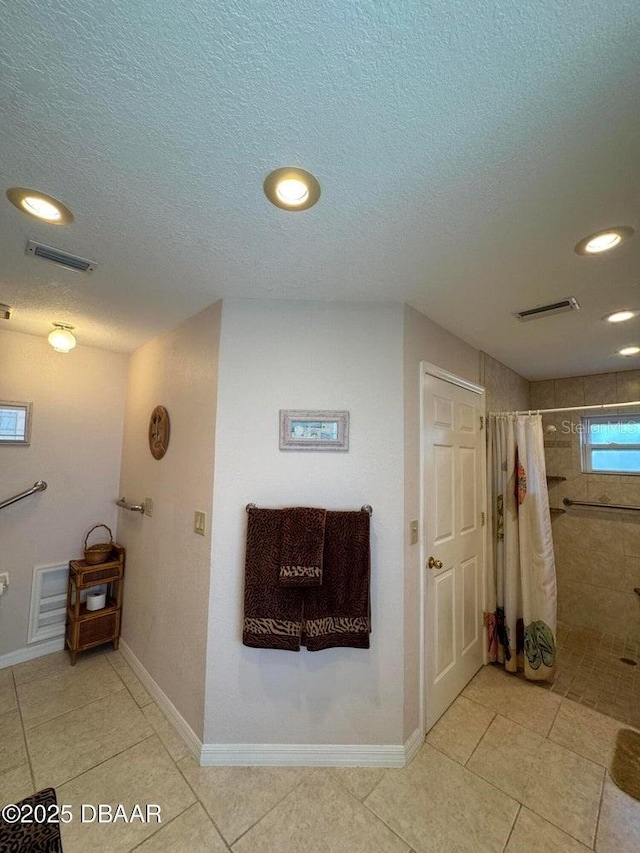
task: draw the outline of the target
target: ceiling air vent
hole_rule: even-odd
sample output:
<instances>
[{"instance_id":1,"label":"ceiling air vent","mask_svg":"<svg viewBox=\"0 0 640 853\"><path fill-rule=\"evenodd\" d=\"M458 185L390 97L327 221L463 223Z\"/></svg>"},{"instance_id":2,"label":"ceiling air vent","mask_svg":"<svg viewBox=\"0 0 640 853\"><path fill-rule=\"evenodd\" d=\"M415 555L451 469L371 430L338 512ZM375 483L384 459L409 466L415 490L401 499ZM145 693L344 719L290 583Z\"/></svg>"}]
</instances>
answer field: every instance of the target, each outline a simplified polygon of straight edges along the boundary
<instances>
[{"instance_id":1,"label":"ceiling air vent","mask_svg":"<svg viewBox=\"0 0 640 853\"><path fill-rule=\"evenodd\" d=\"M517 319L523 322L532 320L574 310L579 310L580 306L576 298L571 297L552 303L513 313Z\"/></svg>"},{"instance_id":2,"label":"ceiling air vent","mask_svg":"<svg viewBox=\"0 0 640 853\"><path fill-rule=\"evenodd\" d=\"M26 253L72 270L88 273L93 272L97 266L95 262L69 254L61 250L38 243L30 239L27 244Z\"/></svg>"}]
</instances>

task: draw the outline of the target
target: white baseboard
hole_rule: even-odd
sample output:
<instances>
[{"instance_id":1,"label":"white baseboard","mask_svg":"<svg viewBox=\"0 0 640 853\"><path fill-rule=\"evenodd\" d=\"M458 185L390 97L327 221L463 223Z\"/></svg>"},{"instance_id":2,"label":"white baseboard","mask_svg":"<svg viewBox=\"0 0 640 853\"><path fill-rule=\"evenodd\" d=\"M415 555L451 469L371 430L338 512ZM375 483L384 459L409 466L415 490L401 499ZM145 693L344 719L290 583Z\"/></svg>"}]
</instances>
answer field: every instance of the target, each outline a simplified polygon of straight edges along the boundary
<instances>
[{"instance_id":1,"label":"white baseboard","mask_svg":"<svg viewBox=\"0 0 640 853\"><path fill-rule=\"evenodd\" d=\"M182 736L195 759L202 766L323 766L404 767L421 747L424 737L418 729L404 745L283 744L203 744L188 724L122 638L119 646L123 655L142 683Z\"/></svg>"},{"instance_id":2,"label":"white baseboard","mask_svg":"<svg viewBox=\"0 0 640 853\"><path fill-rule=\"evenodd\" d=\"M53 653L64 649L64 637L54 639L35 645L31 645L0 656L0 669L15 665Z\"/></svg>"},{"instance_id":3,"label":"white baseboard","mask_svg":"<svg viewBox=\"0 0 640 853\"><path fill-rule=\"evenodd\" d=\"M142 664L124 640L120 637L119 648L122 654L146 689L182 737L196 761L200 763L203 746L202 742L170 700Z\"/></svg>"},{"instance_id":4,"label":"white baseboard","mask_svg":"<svg viewBox=\"0 0 640 853\"><path fill-rule=\"evenodd\" d=\"M403 767L405 763L404 748L400 745L284 744L203 744L200 762L201 766L358 766Z\"/></svg>"},{"instance_id":5,"label":"white baseboard","mask_svg":"<svg viewBox=\"0 0 640 853\"><path fill-rule=\"evenodd\" d=\"M425 735L421 727L418 727L404 744L405 761L405 765L408 765L418 753L425 741Z\"/></svg>"},{"instance_id":6,"label":"white baseboard","mask_svg":"<svg viewBox=\"0 0 640 853\"><path fill-rule=\"evenodd\" d=\"M118 647L136 675L182 737L196 761L202 766L349 766L401 768L410 763L424 742L424 736L419 727L403 745L299 744L203 744L189 725L122 638ZM1 669L64 649L64 639L58 639L19 649L0 657Z\"/></svg>"},{"instance_id":7,"label":"white baseboard","mask_svg":"<svg viewBox=\"0 0 640 853\"><path fill-rule=\"evenodd\" d=\"M420 729L416 730L404 745L287 744L203 744L201 753L200 766L317 766L344 767L349 766L401 768L410 762L422 745L424 737Z\"/></svg>"}]
</instances>

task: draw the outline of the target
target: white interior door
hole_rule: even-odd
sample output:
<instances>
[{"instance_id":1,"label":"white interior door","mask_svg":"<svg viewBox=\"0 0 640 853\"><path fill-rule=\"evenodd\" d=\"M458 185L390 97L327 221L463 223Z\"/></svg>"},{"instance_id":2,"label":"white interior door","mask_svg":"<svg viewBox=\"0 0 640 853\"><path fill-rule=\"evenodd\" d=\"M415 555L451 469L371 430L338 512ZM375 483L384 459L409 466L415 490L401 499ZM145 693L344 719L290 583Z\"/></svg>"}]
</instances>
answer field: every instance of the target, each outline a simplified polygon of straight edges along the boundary
<instances>
[{"instance_id":1,"label":"white interior door","mask_svg":"<svg viewBox=\"0 0 640 853\"><path fill-rule=\"evenodd\" d=\"M445 380L425 372L423 379L423 441L424 571L425 713L427 730L433 725L483 664L483 636L484 542L485 446L483 423L485 402L483 390L469 384L455 385L455 376Z\"/></svg>"}]
</instances>

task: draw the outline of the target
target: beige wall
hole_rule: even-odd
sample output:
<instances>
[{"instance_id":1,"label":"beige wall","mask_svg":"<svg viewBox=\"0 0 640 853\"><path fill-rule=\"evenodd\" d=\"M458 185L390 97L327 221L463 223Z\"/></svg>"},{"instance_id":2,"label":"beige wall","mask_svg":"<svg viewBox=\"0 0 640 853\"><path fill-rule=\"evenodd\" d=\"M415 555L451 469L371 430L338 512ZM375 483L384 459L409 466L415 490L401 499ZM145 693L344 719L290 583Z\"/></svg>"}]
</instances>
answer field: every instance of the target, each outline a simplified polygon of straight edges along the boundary
<instances>
[{"instance_id":1,"label":"beige wall","mask_svg":"<svg viewBox=\"0 0 640 853\"><path fill-rule=\"evenodd\" d=\"M419 725L420 643L420 577L421 571L419 545L409 545L409 524L412 519L418 519L421 525L420 510L420 414L419 409L421 376L420 361L427 361L461 377L484 386L486 390L486 411L518 409L529 406L529 383L516 373L489 356L480 352L413 309L405 306L404 347L404 415L405 457L404 461L405 481L404 486L405 504L403 536L405 573L404 584L405 617L404 626L404 672L405 676L403 732L406 741Z\"/></svg>"},{"instance_id":2,"label":"beige wall","mask_svg":"<svg viewBox=\"0 0 640 853\"><path fill-rule=\"evenodd\" d=\"M640 513L619 513L609 510L571 508L567 513L552 516L558 587L558 617L568 625L592 628L607 634L640 642L640 597L632 591L640 585ZM563 497L597 502L640 505L640 476L582 474L581 469L579 426L582 412L566 412L543 416L543 424L556 426L555 434L545 433L545 451L547 474L567 477L565 482L549 481L550 506L563 508ZM531 382L531 406L537 408L561 407L640 400L640 371L632 371Z\"/></svg>"},{"instance_id":3,"label":"beige wall","mask_svg":"<svg viewBox=\"0 0 640 853\"><path fill-rule=\"evenodd\" d=\"M0 656L26 647L33 570L35 566L62 564L81 556L85 534L94 523L104 522L116 532L117 511L114 503L117 496L122 439L128 356L80 346L67 354L56 353L44 338L2 330L0 334L0 399L33 402L32 440L30 446L0 446L0 498L7 498L28 488L41 479L47 482L48 488L0 511L0 571L10 572L11 587L0 600Z\"/></svg>"},{"instance_id":4,"label":"beige wall","mask_svg":"<svg viewBox=\"0 0 640 853\"><path fill-rule=\"evenodd\" d=\"M146 344L132 355L127 398L120 493L135 503L149 496L155 502L152 518L120 509L119 540L127 547L127 564L121 636L200 739L203 733L205 667L209 584L219 336L222 308L219 302L168 332ZM162 460L153 459L148 447L148 425L151 412L157 404L167 407L171 422L171 437L168 451ZM193 532L195 509L207 513L207 531L204 537Z\"/></svg>"},{"instance_id":5,"label":"beige wall","mask_svg":"<svg viewBox=\"0 0 640 853\"><path fill-rule=\"evenodd\" d=\"M225 300L221 349L214 505L214 532L208 665L206 742L210 744L398 744L402 742L402 317L402 305L242 300ZM264 507L308 505L339 509L355 509L367 503L373 506L371 542L371 588L372 632L370 649L337 648L313 653L247 648L241 642L246 506L250 501ZM284 452L279 451L279 409L344 409L350 411L350 443L348 453Z\"/></svg>"},{"instance_id":6,"label":"beige wall","mask_svg":"<svg viewBox=\"0 0 640 853\"><path fill-rule=\"evenodd\" d=\"M404 555L404 680L403 734L406 741L420 725L420 580L421 570L419 545L409 545L409 525L411 520L418 519L422 529L420 514L420 418L421 361L427 361L474 383L479 383L479 355L478 351L412 308L405 306L403 346L404 366L404 508L402 536Z\"/></svg>"},{"instance_id":7,"label":"beige wall","mask_svg":"<svg viewBox=\"0 0 640 853\"><path fill-rule=\"evenodd\" d=\"M40 340L20 335L38 349L30 380L50 396L53 437L63 423L71 437L59 466L74 481L74 518L86 517L81 534L96 520L118 521L118 539L128 548L122 637L193 729L206 742L397 743L410 737L419 725L419 548L408 544L408 521L419 517L420 471L420 361L428 361L471 381L487 384L487 397L499 409L524 406L523 379L410 308L397 305L295 303L231 300L216 304L139 349L130 358L121 477L118 487L127 358L80 348L66 361ZM244 649L239 639L246 502L267 505L303 502L338 507L374 504L372 589L374 625L371 650L332 650L313 656ZM347 408L352 414L352 443L348 455L281 454L277 446L278 408ZM168 407L172 425L171 445L164 460L154 461L146 445L149 415L158 403ZM152 518L115 509L113 499L118 493L135 502L151 496L155 509ZM107 417L88 419L83 407L106 393L111 401ZM24 363L24 349L4 348L2 365L11 364L16 377ZM207 536L193 534L193 512L198 509L207 513ZM19 488L45 475L39 465L21 470ZM219 348L224 356L220 372L222 417L217 409ZM10 385L4 396L23 400L23 386ZM61 507L53 504L56 531L65 529ZM86 472L102 483L101 492L86 489ZM53 496L48 492L33 497L34 507ZM60 561L60 549L39 562ZM31 457L5 449L22 462ZM205 671L208 679L205 727ZM305 356L311 341L314 357Z\"/></svg>"}]
</instances>

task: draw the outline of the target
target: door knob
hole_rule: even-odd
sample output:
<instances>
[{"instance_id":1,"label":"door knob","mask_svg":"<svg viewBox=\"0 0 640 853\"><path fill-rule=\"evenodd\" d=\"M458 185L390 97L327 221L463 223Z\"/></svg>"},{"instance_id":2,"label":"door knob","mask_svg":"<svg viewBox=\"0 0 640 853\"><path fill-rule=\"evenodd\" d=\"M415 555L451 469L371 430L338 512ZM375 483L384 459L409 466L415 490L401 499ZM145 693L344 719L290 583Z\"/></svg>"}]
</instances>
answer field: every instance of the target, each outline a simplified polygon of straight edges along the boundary
<instances>
[{"instance_id":1,"label":"door knob","mask_svg":"<svg viewBox=\"0 0 640 853\"><path fill-rule=\"evenodd\" d=\"M427 564L429 569L441 569L443 566L443 562L437 559L432 556L430 556Z\"/></svg>"}]
</instances>

